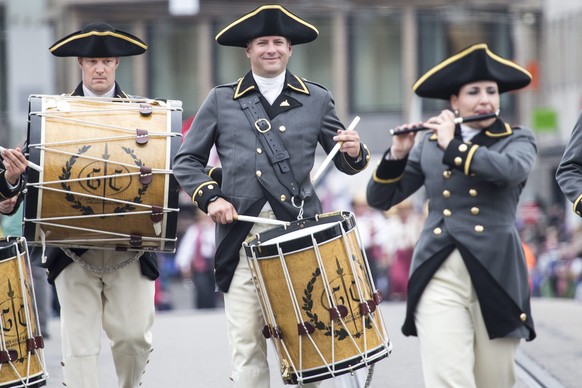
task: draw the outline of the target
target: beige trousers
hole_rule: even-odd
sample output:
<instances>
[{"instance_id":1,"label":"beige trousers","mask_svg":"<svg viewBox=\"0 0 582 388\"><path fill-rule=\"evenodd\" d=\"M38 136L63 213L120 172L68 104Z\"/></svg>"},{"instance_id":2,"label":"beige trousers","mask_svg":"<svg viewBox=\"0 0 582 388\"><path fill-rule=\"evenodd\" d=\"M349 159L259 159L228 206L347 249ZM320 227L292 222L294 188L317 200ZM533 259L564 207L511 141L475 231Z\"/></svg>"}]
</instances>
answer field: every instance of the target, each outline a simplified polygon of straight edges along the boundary
<instances>
[{"instance_id":1,"label":"beige trousers","mask_svg":"<svg viewBox=\"0 0 582 388\"><path fill-rule=\"evenodd\" d=\"M514 358L520 340L516 338L507 338L489 339L475 291L460 253L456 249L437 271L427 286L418 304L415 315L426 387L488 388L492 387L509 388L515 384Z\"/></svg>"},{"instance_id":2,"label":"beige trousers","mask_svg":"<svg viewBox=\"0 0 582 388\"><path fill-rule=\"evenodd\" d=\"M232 371L231 377L237 388L270 388L270 380L269 367L267 359L267 342L262 332L265 323L261 308L244 249L239 251L239 262L228 291L224 296L224 300L227 323L227 331L231 353ZM272 225L256 223L251 229L249 237L274 227ZM275 218L273 211L265 211L259 215L263 218ZM304 387L318 387L320 383L305 384Z\"/></svg>"},{"instance_id":3,"label":"beige trousers","mask_svg":"<svg viewBox=\"0 0 582 388\"><path fill-rule=\"evenodd\" d=\"M112 353L120 388L135 388L139 386L152 348L152 336L151 329L154 319L154 282L141 275L139 261L135 261L127 266L109 273L97 273L83 268L76 262L70 264L56 277L55 284L61 308L61 323L64 382L68 387L83 388L100 388L97 362L101 344L101 330L104 330L111 342ZM120 252L100 250L89 250L81 257L84 262L101 267L109 267L135 256L136 252Z\"/></svg>"}]
</instances>

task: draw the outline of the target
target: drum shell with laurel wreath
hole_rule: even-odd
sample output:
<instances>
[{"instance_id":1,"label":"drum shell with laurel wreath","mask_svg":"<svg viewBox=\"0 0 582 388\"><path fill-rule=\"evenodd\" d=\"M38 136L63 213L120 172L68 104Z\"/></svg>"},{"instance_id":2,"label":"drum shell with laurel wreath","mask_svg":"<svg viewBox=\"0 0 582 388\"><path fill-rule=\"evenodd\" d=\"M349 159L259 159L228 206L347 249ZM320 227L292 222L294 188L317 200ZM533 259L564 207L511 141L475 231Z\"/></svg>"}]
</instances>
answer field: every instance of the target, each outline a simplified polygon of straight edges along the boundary
<instances>
[{"instance_id":1,"label":"drum shell with laurel wreath","mask_svg":"<svg viewBox=\"0 0 582 388\"><path fill-rule=\"evenodd\" d=\"M277 227L257 235L243 243L262 307L265 319L281 364L281 373L285 383L297 384L299 378L304 383L321 380L352 371L387 357L391 351L391 345L379 309L375 304L373 285L364 253L359 245L354 214L348 212L326 213L317 217L293 222L289 227ZM346 306L347 314L342 318L330 319L330 297L338 305ZM297 331L300 322L309 322L315 330L310 336L313 342ZM359 304L366 300L376 308L374 312L362 315ZM298 312L293 309L294 299L300 307ZM280 337L272 334L278 330ZM329 292L325 291L326 284Z\"/></svg>"},{"instance_id":2,"label":"drum shell with laurel wreath","mask_svg":"<svg viewBox=\"0 0 582 388\"><path fill-rule=\"evenodd\" d=\"M42 173L29 169L25 205L24 234L30 245L41 245L82 248L163 251L171 252L175 251L179 186L171 171L172 159L179 147L182 115L181 104L179 110L156 104L148 114L142 114L143 103L138 101L114 102L83 97L59 96L30 96L29 101L29 126L28 131L29 159L43 168ZM153 221L153 209L172 209L176 211L164 211L160 219ZM145 142L136 134L147 133ZM154 173L149 174L141 167L150 168ZM146 182L149 175L151 182Z\"/></svg>"},{"instance_id":3,"label":"drum shell with laurel wreath","mask_svg":"<svg viewBox=\"0 0 582 388\"><path fill-rule=\"evenodd\" d=\"M0 301L1 323L0 352L11 351L15 357L9 362L0 362L0 387L23 386L18 384L27 381L31 384L44 382L47 377L42 348L35 349L31 351L27 348L27 339L40 337L40 332L38 327L36 305L32 285L32 277L30 271L30 264L26 249L26 241L22 238L8 238L2 237L0 241Z\"/></svg>"}]
</instances>

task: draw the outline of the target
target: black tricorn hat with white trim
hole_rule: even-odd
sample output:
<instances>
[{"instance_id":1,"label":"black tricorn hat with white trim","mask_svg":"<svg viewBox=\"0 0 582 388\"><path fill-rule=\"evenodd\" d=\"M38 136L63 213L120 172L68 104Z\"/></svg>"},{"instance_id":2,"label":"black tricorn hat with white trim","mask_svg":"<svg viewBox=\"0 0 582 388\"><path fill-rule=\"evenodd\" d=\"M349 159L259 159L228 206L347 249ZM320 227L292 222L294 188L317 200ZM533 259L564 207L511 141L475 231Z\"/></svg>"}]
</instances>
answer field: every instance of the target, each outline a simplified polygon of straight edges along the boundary
<instances>
[{"instance_id":1,"label":"black tricorn hat with white trim","mask_svg":"<svg viewBox=\"0 0 582 388\"><path fill-rule=\"evenodd\" d=\"M264 5L251 12L244 15L233 22L226 27L216 35L215 39L219 45L245 47L252 39L263 36L282 36L286 38L294 45L311 42L316 39L319 33L317 28L289 11L280 5Z\"/></svg>"},{"instance_id":2,"label":"black tricorn hat with white trim","mask_svg":"<svg viewBox=\"0 0 582 388\"><path fill-rule=\"evenodd\" d=\"M443 99L448 100L452 94L457 94L462 86L471 82L484 81L495 81L498 85L499 93L505 92L522 88L528 85L532 81L532 76L527 70L513 62L501 57L490 51L487 45L482 42L469 47L443 61L428 71L416 81L412 90L420 97Z\"/></svg>"},{"instance_id":3,"label":"black tricorn hat with white trim","mask_svg":"<svg viewBox=\"0 0 582 388\"><path fill-rule=\"evenodd\" d=\"M75 32L61 39L52 45L49 49L52 54L59 57L66 57L70 56L99 58L129 56L138 55L144 53L147 49L147 44L137 37L126 32L114 29L111 25L101 22L97 22L86 25L81 31Z\"/></svg>"}]
</instances>

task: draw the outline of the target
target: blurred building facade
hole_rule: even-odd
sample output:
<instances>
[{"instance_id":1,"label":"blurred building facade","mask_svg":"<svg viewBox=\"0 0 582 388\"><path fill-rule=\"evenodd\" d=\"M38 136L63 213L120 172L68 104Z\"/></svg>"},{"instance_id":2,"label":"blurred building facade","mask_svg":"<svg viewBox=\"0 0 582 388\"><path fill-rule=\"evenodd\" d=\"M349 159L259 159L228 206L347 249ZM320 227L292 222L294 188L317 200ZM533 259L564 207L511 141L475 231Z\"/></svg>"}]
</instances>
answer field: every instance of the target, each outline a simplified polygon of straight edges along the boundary
<instances>
[{"instance_id":1,"label":"blurred building facade","mask_svg":"<svg viewBox=\"0 0 582 388\"><path fill-rule=\"evenodd\" d=\"M582 47L578 44L581 36L582 3L578 0L364 0L296 0L278 2L312 22L320 31L320 37L313 43L294 47L290 68L296 74L317 81L332 90L341 117L346 124L356 115L361 117L358 131L377 159L390 144L389 129L403 122L422 120L445 107L444 103L420 100L413 95L411 87L418 76L447 56L476 42L487 42L492 50L527 67L534 74L534 82L526 90L503 96L502 115L508 122L533 127L538 136L540 156L526 189L525 198L564 203L564 199L555 183L553 174L582 104ZM122 59L117 78L124 88L133 94L184 101L184 118L192 116L213 85L233 81L245 74L249 67L242 49L218 46L213 40L217 32L236 17L264 3L255 1L231 0L0 0L0 113L1 143L9 132L12 144L21 136L26 115L26 95L31 94L58 94L73 90L80 77L75 58L54 58L47 52L50 43L92 21L104 21L145 39L150 44L146 55ZM37 38L34 44L26 32Z\"/></svg>"}]
</instances>

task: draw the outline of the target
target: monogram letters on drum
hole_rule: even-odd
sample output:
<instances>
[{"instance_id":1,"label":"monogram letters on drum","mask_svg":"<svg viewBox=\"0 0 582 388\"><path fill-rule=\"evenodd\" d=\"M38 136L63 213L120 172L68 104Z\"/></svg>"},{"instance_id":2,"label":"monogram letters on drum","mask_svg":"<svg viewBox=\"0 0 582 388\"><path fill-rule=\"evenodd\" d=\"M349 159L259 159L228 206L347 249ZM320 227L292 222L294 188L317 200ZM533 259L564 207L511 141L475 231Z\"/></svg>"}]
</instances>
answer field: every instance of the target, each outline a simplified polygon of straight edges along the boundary
<instances>
[{"instance_id":1,"label":"monogram letters on drum","mask_svg":"<svg viewBox=\"0 0 582 388\"><path fill-rule=\"evenodd\" d=\"M182 110L180 101L169 101L126 99L111 99L67 96L30 96L29 101L29 129L28 133L29 159L42 167L42 171L29 170L25 203L25 236L31 245L61 246L66 247L134 250L175 251L179 187L172 173L171 161L180 144Z\"/></svg>"}]
</instances>

